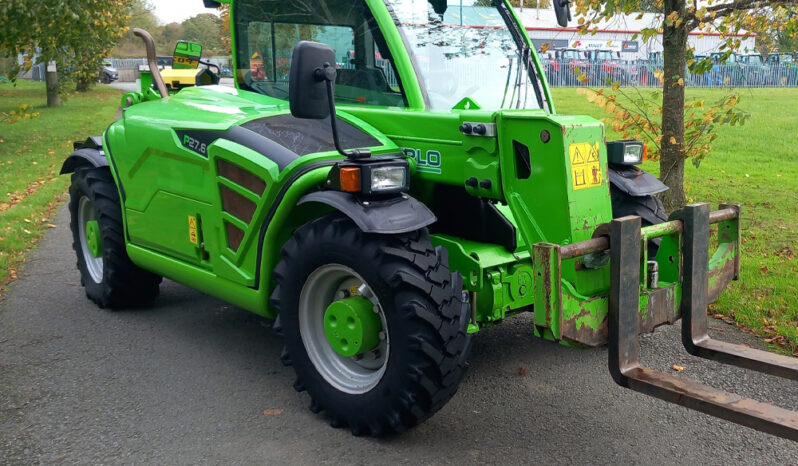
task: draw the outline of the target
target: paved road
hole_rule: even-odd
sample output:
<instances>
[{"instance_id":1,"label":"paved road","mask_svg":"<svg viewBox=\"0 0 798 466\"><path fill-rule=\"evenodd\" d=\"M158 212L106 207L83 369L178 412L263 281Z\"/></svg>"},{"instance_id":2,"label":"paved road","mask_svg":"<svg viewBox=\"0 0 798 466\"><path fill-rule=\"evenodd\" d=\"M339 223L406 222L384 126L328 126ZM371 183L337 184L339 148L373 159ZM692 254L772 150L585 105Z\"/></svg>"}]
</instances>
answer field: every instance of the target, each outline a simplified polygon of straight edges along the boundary
<instances>
[{"instance_id":1,"label":"paved road","mask_svg":"<svg viewBox=\"0 0 798 466\"><path fill-rule=\"evenodd\" d=\"M85 297L75 268L66 210L62 208L55 221L57 227L46 236L0 305L0 464L125 464L432 464L521 463L648 464L798 464L798 445L637 394L614 385L606 371L606 349L573 350L533 338L528 317L522 316L476 335L471 369L453 400L428 422L400 436L382 440L352 437L347 430L334 429L307 409L309 398L292 390L293 370L279 364L280 339L270 331L270 322L175 283L166 281L153 309L116 312L98 310ZM797 383L695 360L679 351L677 328L669 327L643 339L648 364L665 371L675 362L686 367L683 375L798 410ZM732 341L749 341L731 326L715 323L715 333ZM283 410L277 414L265 414L264 410Z\"/></svg>"}]
</instances>

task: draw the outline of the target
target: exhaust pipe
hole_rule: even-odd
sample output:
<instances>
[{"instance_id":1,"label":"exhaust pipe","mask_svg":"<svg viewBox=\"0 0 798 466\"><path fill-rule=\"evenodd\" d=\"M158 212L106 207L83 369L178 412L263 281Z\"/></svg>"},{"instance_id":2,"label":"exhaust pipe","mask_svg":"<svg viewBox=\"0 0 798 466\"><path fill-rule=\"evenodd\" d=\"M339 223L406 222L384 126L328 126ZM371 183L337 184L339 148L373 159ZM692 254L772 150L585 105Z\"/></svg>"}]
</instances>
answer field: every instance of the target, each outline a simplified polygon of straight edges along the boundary
<instances>
[{"instance_id":1,"label":"exhaust pipe","mask_svg":"<svg viewBox=\"0 0 798 466\"><path fill-rule=\"evenodd\" d=\"M156 52L154 41L151 35L146 30L139 28L133 28L133 33L142 39L145 44L149 68L157 88L162 98L166 98L168 94L165 84L158 68Z\"/></svg>"}]
</instances>

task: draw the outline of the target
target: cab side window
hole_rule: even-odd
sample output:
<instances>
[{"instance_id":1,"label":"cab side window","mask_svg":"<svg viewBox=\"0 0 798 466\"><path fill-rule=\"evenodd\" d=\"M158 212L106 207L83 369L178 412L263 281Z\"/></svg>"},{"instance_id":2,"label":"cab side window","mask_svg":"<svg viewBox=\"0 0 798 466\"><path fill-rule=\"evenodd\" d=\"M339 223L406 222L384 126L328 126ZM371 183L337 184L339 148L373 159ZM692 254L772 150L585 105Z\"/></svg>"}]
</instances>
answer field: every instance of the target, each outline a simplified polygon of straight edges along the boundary
<instances>
[{"instance_id":1,"label":"cab side window","mask_svg":"<svg viewBox=\"0 0 798 466\"><path fill-rule=\"evenodd\" d=\"M336 101L342 104L392 106L407 106L406 99L383 37L364 2L340 1L327 2L328 8L305 11L307 3L288 0L281 2L246 0L236 1L237 79L241 88L283 99L288 99L288 85L293 47L303 39L327 44L335 51L337 74L335 93Z\"/></svg>"}]
</instances>

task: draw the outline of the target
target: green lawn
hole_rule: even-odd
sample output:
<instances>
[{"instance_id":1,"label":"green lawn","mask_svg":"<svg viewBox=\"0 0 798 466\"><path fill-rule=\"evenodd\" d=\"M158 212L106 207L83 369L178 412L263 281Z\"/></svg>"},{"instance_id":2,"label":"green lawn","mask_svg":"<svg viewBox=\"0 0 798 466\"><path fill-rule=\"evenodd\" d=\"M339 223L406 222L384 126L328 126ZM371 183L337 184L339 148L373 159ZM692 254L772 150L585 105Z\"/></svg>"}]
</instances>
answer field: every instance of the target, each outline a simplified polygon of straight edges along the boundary
<instances>
[{"instance_id":1,"label":"green lawn","mask_svg":"<svg viewBox=\"0 0 798 466\"><path fill-rule=\"evenodd\" d=\"M720 127L711 155L704 160L698 170L688 161L685 177L686 194L690 202L708 201L715 207L722 202L742 203L742 226L743 248L741 281L732 283L712 308L713 312L729 317L790 352L798 354L798 221L798 108L798 89L741 89L740 108L750 113L750 119L742 127ZM557 88L553 90L558 113L585 114L602 117L603 111L589 102L573 88ZM688 96L705 97L708 103L718 99L724 92L720 90L688 89ZM658 164L651 162L644 167L655 174L659 173ZM610 131L608 138L619 137Z\"/></svg>"},{"instance_id":2,"label":"green lawn","mask_svg":"<svg viewBox=\"0 0 798 466\"><path fill-rule=\"evenodd\" d=\"M21 120L13 124L0 124L0 209L0 296L4 291L7 283L17 277L17 268L24 258L25 253L41 238L47 228L55 227L50 220L55 208L65 200L69 177L58 175L62 162L72 150L72 140L91 135L100 135L114 117L118 107L121 91L104 86L99 87L86 94L72 94L60 108L47 109L44 84L19 81L16 87L8 83L0 83L0 112L9 112L24 103L31 104L40 115L38 119Z\"/></svg>"}]
</instances>

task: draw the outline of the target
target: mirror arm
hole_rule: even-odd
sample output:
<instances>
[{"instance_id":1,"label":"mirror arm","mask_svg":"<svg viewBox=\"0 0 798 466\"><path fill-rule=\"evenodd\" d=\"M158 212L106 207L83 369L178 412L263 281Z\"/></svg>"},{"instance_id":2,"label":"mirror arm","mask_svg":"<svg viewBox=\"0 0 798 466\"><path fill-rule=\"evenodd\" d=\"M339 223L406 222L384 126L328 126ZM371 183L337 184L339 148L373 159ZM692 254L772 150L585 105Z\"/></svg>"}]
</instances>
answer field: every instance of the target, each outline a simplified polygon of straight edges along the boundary
<instances>
[{"instance_id":1,"label":"mirror arm","mask_svg":"<svg viewBox=\"0 0 798 466\"><path fill-rule=\"evenodd\" d=\"M324 80L326 85L330 114L331 127L335 148L341 154L352 160L367 158L371 156L370 150L364 149L354 149L350 151L346 151L341 147L338 134L336 120L337 120L332 87L332 82L335 78L334 68L332 73L328 72L327 68L333 66L325 62L324 69L320 68L316 70L316 77Z\"/></svg>"}]
</instances>

